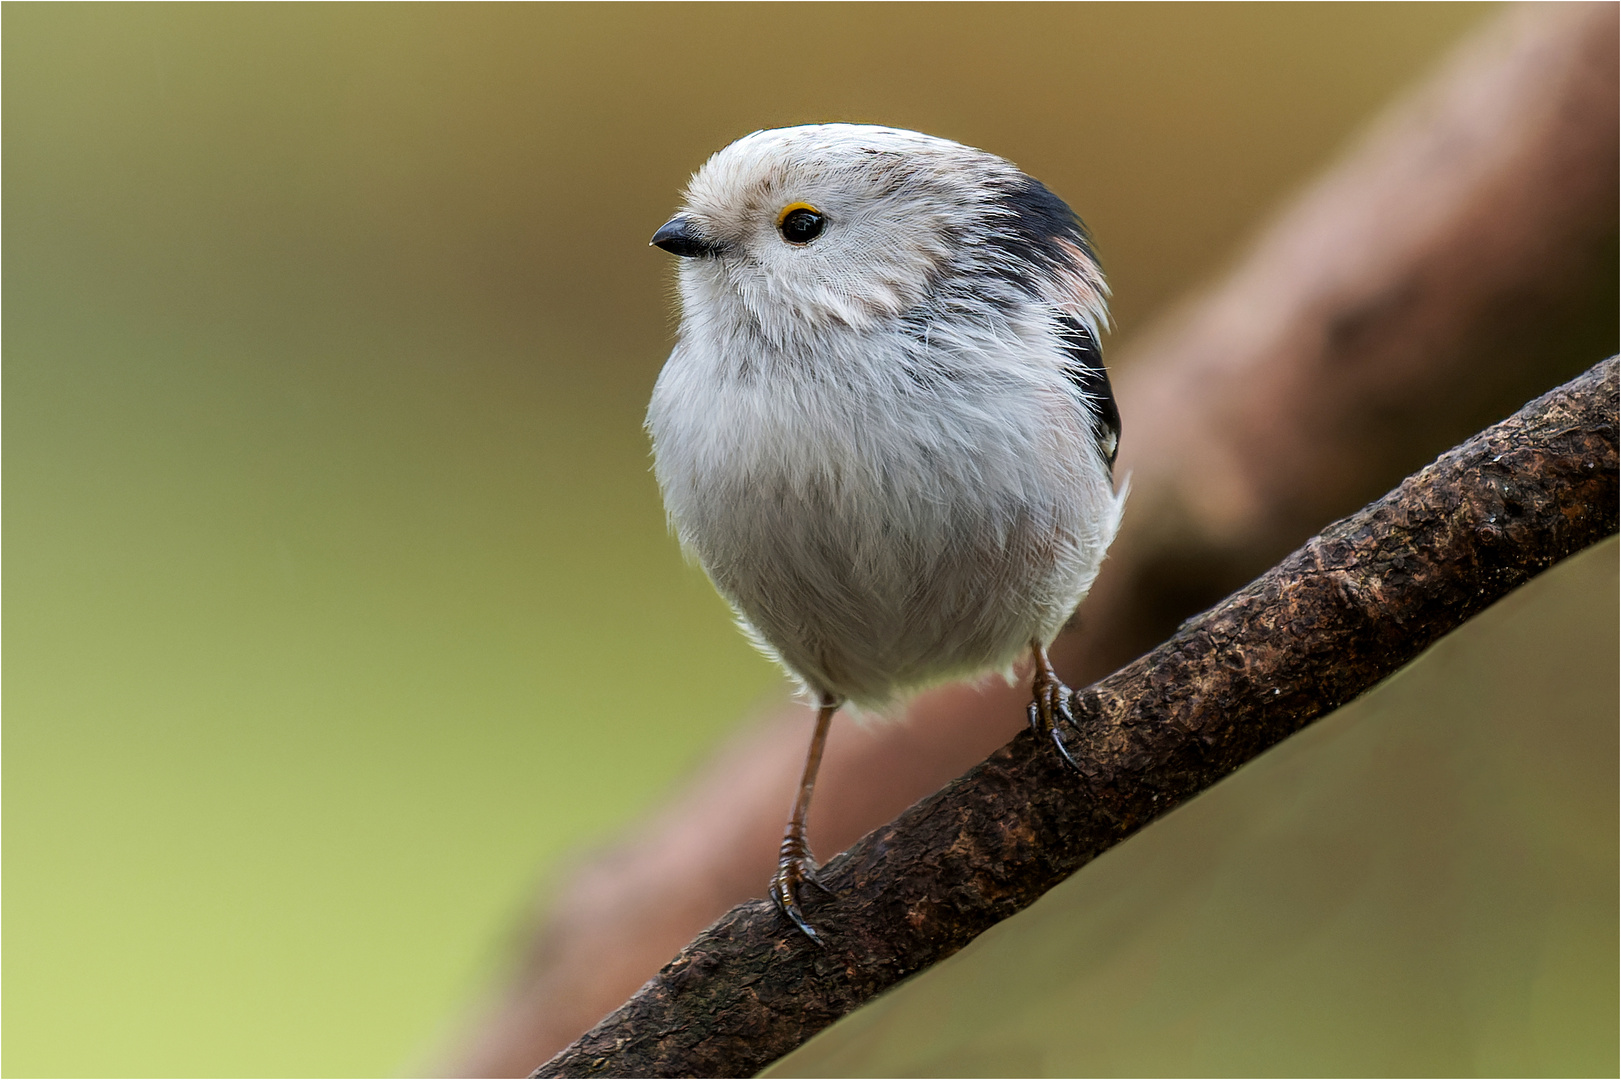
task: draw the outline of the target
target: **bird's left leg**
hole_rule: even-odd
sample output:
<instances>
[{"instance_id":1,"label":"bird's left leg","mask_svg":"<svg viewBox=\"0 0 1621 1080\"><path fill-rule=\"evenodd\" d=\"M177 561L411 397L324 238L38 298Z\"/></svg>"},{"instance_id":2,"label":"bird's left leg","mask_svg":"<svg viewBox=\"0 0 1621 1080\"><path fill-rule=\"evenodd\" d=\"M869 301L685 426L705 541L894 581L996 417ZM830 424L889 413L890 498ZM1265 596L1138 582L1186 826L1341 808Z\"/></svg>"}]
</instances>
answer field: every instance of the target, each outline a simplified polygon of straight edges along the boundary
<instances>
[{"instance_id":1,"label":"bird's left leg","mask_svg":"<svg viewBox=\"0 0 1621 1080\"><path fill-rule=\"evenodd\" d=\"M1034 697L1027 714L1029 724L1038 737L1049 739L1065 762L1079 773L1080 768L1065 745L1060 730L1060 725L1074 726L1075 721L1070 706L1071 691L1057 676L1048 657L1046 649L1039 641L1032 641L1032 649L1035 665L1032 688Z\"/></svg>"},{"instance_id":2,"label":"bird's left leg","mask_svg":"<svg viewBox=\"0 0 1621 1080\"><path fill-rule=\"evenodd\" d=\"M824 695L797 796L780 850L778 869L770 884L769 894L779 910L802 932L819 946L824 942L804 917L799 901L800 886L807 883L826 890L815 877L815 868L806 839L806 822L810 803L832 717L839 707L839 702Z\"/></svg>"}]
</instances>

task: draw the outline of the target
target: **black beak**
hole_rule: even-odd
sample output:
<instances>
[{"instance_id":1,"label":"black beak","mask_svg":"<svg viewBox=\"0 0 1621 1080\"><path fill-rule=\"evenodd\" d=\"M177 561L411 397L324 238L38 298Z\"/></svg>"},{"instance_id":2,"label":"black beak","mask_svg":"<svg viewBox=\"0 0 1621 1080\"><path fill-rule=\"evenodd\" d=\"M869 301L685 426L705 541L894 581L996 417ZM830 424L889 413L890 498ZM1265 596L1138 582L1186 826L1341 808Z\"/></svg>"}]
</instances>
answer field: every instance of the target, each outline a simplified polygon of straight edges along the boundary
<instances>
[{"instance_id":1,"label":"black beak","mask_svg":"<svg viewBox=\"0 0 1621 1080\"><path fill-rule=\"evenodd\" d=\"M716 254L720 246L698 235L692 220L682 215L677 215L660 227L652 237L650 244L682 257L694 257Z\"/></svg>"}]
</instances>

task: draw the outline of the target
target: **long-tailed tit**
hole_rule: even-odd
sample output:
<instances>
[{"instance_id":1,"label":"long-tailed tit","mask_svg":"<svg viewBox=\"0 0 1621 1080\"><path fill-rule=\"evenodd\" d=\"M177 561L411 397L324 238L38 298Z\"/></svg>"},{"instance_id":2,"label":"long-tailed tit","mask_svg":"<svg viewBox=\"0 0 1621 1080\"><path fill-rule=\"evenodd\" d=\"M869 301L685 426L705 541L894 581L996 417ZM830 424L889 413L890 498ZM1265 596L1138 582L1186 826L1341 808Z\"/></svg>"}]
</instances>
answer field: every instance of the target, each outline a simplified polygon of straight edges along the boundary
<instances>
[{"instance_id":1,"label":"long-tailed tit","mask_svg":"<svg viewBox=\"0 0 1621 1080\"><path fill-rule=\"evenodd\" d=\"M673 529L735 611L742 629L820 704L817 726L769 894L801 932L820 940L801 909L801 886L815 881L804 823L830 719L842 704L878 709L923 686L1011 667L1027 651L1035 658L1030 724L1068 758L1058 728L1069 722L1069 692L1055 676L1045 650L1089 590L1117 528L1123 502L1111 479L1121 426L1098 345L1108 291L1083 225L1063 200L1000 156L920 133L867 125L827 124L754 132L716 153L692 178L681 211L656 231L651 243L680 257L680 337L657 382L647 417L663 497Z\"/></svg>"}]
</instances>

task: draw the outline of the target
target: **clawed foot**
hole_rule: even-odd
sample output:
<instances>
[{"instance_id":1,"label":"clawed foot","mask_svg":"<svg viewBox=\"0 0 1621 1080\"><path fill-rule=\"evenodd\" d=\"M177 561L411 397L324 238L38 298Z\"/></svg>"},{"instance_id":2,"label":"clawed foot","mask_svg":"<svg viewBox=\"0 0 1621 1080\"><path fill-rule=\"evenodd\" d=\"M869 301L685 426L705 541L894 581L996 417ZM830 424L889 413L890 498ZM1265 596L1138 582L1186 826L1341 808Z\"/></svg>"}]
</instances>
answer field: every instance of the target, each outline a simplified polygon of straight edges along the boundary
<instances>
[{"instance_id":1,"label":"clawed foot","mask_svg":"<svg viewBox=\"0 0 1621 1080\"><path fill-rule=\"evenodd\" d=\"M1033 702L1029 705L1027 714L1029 725L1038 737L1050 740L1064 762L1077 772L1081 772L1080 766L1071 755L1062 738L1061 727L1074 727L1075 719L1070 706L1071 691L1055 674L1044 650L1038 645L1034 650L1036 669L1033 681Z\"/></svg>"},{"instance_id":2,"label":"clawed foot","mask_svg":"<svg viewBox=\"0 0 1621 1080\"><path fill-rule=\"evenodd\" d=\"M801 887L807 884L831 893L816 877L816 869L805 838L806 822L810 801L832 717L840 703L831 696L824 695L799 789L779 853L779 865L770 885L769 894L779 911L817 946L825 944L804 916L800 903Z\"/></svg>"},{"instance_id":3,"label":"clawed foot","mask_svg":"<svg viewBox=\"0 0 1621 1080\"><path fill-rule=\"evenodd\" d=\"M826 944L806 919L800 905L801 887L807 884L831 895L831 891L817 879L815 864L801 843L795 844L792 837L784 841L783 850L778 869L770 884L769 894L779 911L812 941L818 945Z\"/></svg>"}]
</instances>

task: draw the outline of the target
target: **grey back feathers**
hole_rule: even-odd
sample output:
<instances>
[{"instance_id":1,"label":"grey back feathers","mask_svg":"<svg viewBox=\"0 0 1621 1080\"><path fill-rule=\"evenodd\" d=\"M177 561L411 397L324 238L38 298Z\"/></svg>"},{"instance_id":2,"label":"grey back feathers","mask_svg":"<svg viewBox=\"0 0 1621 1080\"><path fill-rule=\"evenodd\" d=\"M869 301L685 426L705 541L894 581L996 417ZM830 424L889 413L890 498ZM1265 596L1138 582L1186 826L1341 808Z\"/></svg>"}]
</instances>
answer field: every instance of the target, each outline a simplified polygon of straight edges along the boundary
<instances>
[{"instance_id":1,"label":"grey back feathers","mask_svg":"<svg viewBox=\"0 0 1621 1080\"><path fill-rule=\"evenodd\" d=\"M743 628L812 693L874 708L932 682L1009 667L1032 642L1049 643L1089 588L1117 527L1121 504L1110 478L1120 425L1097 345L1108 293L1082 224L1060 199L1000 157L919 133L861 125L819 125L753 133L717 153L695 174L666 246L681 255L679 340L657 383L648 416L658 478L673 528L736 612Z\"/></svg>"}]
</instances>

